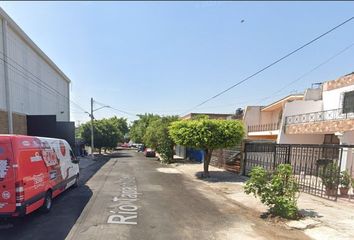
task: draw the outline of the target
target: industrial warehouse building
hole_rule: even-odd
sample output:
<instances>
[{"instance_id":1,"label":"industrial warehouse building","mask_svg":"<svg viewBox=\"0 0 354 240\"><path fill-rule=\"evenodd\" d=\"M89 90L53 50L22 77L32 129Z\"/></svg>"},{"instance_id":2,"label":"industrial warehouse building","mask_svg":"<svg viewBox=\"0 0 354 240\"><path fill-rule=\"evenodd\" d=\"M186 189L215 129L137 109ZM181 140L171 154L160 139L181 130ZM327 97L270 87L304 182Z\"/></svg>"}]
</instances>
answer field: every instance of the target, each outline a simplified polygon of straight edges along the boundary
<instances>
[{"instance_id":1,"label":"industrial warehouse building","mask_svg":"<svg viewBox=\"0 0 354 240\"><path fill-rule=\"evenodd\" d=\"M73 135L74 124L70 122L70 109L69 90L70 80L49 58L20 28L6 13L3 9L0 8L0 19L1 23L0 34L0 133L7 133L37 135L52 137L60 137L60 134Z\"/></svg>"}]
</instances>

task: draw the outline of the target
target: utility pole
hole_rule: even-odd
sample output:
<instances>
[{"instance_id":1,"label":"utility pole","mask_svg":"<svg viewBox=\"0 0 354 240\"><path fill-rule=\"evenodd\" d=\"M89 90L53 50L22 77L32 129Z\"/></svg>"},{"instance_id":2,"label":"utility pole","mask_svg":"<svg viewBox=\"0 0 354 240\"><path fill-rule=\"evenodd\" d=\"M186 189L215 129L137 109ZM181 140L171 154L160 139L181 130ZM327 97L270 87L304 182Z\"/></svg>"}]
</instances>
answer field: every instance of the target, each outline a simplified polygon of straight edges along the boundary
<instances>
[{"instance_id":1,"label":"utility pole","mask_svg":"<svg viewBox=\"0 0 354 240\"><path fill-rule=\"evenodd\" d=\"M94 120L93 113L94 109L93 111L93 98L91 98L91 115L90 113L91 121L91 155L92 159L94 156L93 152L94 150L94 139L93 120Z\"/></svg>"},{"instance_id":2,"label":"utility pole","mask_svg":"<svg viewBox=\"0 0 354 240\"><path fill-rule=\"evenodd\" d=\"M93 109L93 107L94 101L92 97L91 98L91 109L90 113L86 112L84 113L86 113L90 116L91 120L91 155L92 159L94 156L93 152L94 148L94 129L93 125L94 119L93 112L99 110L103 108L109 108L111 107L107 105L105 106L100 107L96 109Z\"/></svg>"}]
</instances>

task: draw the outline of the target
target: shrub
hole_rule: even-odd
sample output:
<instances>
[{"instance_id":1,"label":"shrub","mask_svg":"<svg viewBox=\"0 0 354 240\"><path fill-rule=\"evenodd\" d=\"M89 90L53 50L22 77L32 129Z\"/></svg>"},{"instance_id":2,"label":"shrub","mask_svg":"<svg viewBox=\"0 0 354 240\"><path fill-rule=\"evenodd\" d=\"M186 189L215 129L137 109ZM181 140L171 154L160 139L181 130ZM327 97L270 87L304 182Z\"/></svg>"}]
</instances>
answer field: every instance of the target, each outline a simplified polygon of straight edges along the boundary
<instances>
[{"instance_id":1,"label":"shrub","mask_svg":"<svg viewBox=\"0 0 354 240\"><path fill-rule=\"evenodd\" d=\"M340 181L341 187L345 188L349 188L351 182L351 178L347 170L343 171L342 170L340 177Z\"/></svg>"},{"instance_id":2,"label":"shrub","mask_svg":"<svg viewBox=\"0 0 354 240\"><path fill-rule=\"evenodd\" d=\"M338 187L339 183L339 168L337 164L335 163L331 163L327 165L321 167L319 174L320 177L324 186L327 188L325 189L335 189Z\"/></svg>"},{"instance_id":3,"label":"shrub","mask_svg":"<svg viewBox=\"0 0 354 240\"><path fill-rule=\"evenodd\" d=\"M262 203L269 207L269 212L274 215L289 219L296 219L298 216L297 199L298 187L295 179L292 174L292 169L291 165L287 164L280 164L277 168L275 172L269 173L261 167L254 167L251 171L250 175L251 175L250 179L246 182L245 189L245 194L254 194L255 197L259 197Z\"/></svg>"}]
</instances>

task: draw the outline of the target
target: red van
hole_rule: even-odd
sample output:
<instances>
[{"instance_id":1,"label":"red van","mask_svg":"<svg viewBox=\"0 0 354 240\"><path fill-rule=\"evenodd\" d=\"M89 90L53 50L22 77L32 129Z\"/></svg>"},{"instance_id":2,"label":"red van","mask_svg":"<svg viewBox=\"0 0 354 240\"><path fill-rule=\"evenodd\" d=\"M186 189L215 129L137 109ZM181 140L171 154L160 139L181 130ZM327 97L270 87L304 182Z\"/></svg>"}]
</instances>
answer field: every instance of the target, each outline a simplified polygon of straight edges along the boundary
<instances>
[{"instance_id":1,"label":"red van","mask_svg":"<svg viewBox=\"0 0 354 240\"><path fill-rule=\"evenodd\" d=\"M77 186L79 177L79 168L78 161L74 155L69 145L65 140L49 138L15 135L0 135L0 217L22 216L32 212L39 208L45 212L49 212L52 206L52 199L71 186Z\"/></svg>"}]
</instances>

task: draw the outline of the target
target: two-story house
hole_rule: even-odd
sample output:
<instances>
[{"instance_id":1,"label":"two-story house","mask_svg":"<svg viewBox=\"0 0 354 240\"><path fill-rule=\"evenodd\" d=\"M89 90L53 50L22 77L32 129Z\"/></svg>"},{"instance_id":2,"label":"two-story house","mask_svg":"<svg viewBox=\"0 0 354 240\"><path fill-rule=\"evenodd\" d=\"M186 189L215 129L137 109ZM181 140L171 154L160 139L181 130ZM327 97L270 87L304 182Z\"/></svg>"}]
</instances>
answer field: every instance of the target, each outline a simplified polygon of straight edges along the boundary
<instances>
[{"instance_id":1,"label":"two-story house","mask_svg":"<svg viewBox=\"0 0 354 240\"><path fill-rule=\"evenodd\" d=\"M281 128L281 122L283 115L284 108L286 103L291 102L297 100L302 100L304 96L303 94L293 94L279 100L266 106L246 106L243 120L247 128L247 134L246 138L250 140L259 140L272 141L276 142L280 134Z\"/></svg>"},{"instance_id":2,"label":"two-story house","mask_svg":"<svg viewBox=\"0 0 354 240\"><path fill-rule=\"evenodd\" d=\"M354 72L334 80L325 82L316 89L307 89L304 99L287 103L284 109L282 123L282 131L278 138L278 143L292 143L331 144L354 145ZM346 168L354 172L352 146L349 146L343 150L342 163L342 170Z\"/></svg>"}]
</instances>

